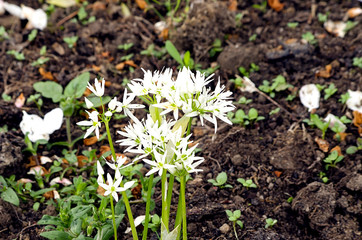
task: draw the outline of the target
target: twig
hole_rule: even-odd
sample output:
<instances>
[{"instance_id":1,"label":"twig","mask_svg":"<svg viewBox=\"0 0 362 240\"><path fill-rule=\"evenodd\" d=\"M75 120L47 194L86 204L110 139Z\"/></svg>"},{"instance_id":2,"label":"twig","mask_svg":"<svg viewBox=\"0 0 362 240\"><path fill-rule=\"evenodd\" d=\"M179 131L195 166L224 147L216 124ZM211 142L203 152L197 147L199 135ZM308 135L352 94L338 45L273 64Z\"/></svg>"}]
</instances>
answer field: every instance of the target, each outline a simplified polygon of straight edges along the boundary
<instances>
[{"instance_id":1,"label":"twig","mask_svg":"<svg viewBox=\"0 0 362 240\"><path fill-rule=\"evenodd\" d=\"M73 12L59 21L56 25L58 27L60 26L71 19L77 15L79 10L77 10Z\"/></svg>"},{"instance_id":2,"label":"twig","mask_svg":"<svg viewBox=\"0 0 362 240\"><path fill-rule=\"evenodd\" d=\"M317 8L317 3L316 5L315 0L312 0L311 8L311 12L308 18L308 19L307 23L310 24L311 24L313 19L315 16Z\"/></svg>"},{"instance_id":3,"label":"twig","mask_svg":"<svg viewBox=\"0 0 362 240\"><path fill-rule=\"evenodd\" d=\"M22 235L23 231L24 231L30 228L38 225L39 224L34 224L29 226L28 226L22 229L20 233L19 232L20 237L19 235L19 240L22 240Z\"/></svg>"}]
</instances>

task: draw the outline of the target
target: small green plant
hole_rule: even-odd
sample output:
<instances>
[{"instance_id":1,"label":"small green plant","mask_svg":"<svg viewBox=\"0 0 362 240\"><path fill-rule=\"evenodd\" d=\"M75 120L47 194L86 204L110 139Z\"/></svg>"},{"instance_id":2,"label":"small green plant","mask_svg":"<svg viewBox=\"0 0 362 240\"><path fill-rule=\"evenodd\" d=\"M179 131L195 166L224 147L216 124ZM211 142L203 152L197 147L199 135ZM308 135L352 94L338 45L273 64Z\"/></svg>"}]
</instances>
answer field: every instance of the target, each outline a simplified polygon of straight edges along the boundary
<instances>
[{"instance_id":1,"label":"small green plant","mask_svg":"<svg viewBox=\"0 0 362 240\"><path fill-rule=\"evenodd\" d=\"M317 18L318 16L318 21L321 23L323 23L327 21L328 19L328 17L330 13L328 11L326 14L318 13Z\"/></svg>"},{"instance_id":2,"label":"small green plant","mask_svg":"<svg viewBox=\"0 0 362 240\"><path fill-rule=\"evenodd\" d=\"M0 190L1 196L0 194L1 199L10 203L14 205L19 206L20 202L19 198L16 192L11 186L12 185L16 184L16 182L11 180L11 178L6 181L0 174ZM9 184L9 181L11 181L13 182L13 184ZM15 180L15 175L14 178Z\"/></svg>"},{"instance_id":3,"label":"small green plant","mask_svg":"<svg viewBox=\"0 0 362 240\"><path fill-rule=\"evenodd\" d=\"M329 180L328 177L327 177L325 172L319 172L319 174L318 174L320 179L321 179L323 183L328 183Z\"/></svg>"},{"instance_id":4,"label":"small green plant","mask_svg":"<svg viewBox=\"0 0 362 240\"><path fill-rule=\"evenodd\" d=\"M157 234L158 230L160 229L161 223L161 219L157 214L153 214L155 215L152 215L152 219L149 223L148 228L150 229Z\"/></svg>"},{"instance_id":5,"label":"small green plant","mask_svg":"<svg viewBox=\"0 0 362 240\"><path fill-rule=\"evenodd\" d=\"M244 15L243 13L237 13L235 16L235 21L236 27L240 27L242 24L242 22L241 21Z\"/></svg>"},{"instance_id":6,"label":"small green plant","mask_svg":"<svg viewBox=\"0 0 362 240\"><path fill-rule=\"evenodd\" d=\"M293 28L293 29L297 27L299 24L298 22L288 22L287 25L289 28Z\"/></svg>"},{"instance_id":7,"label":"small green plant","mask_svg":"<svg viewBox=\"0 0 362 240\"><path fill-rule=\"evenodd\" d=\"M36 38L38 31L37 29L33 29L28 36L28 41L31 42Z\"/></svg>"},{"instance_id":8,"label":"small green plant","mask_svg":"<svg viewBox=\"0 0 362 240\"><path fill-rule=\"evenodd\" d=\"M126 43L124 44L118 45L117 48L121 50L127 51L132 47L133 47L134 44L132 43Z\"/></svg>"},{"instance_id":9,"label":"small green plant","mask_svg":"<svg viewBox=\"0 0 362 240\"><path fill-rule=\"evenodd\" d=\"M242 230L243 228L243 222L241 220L237 220L241 217L241 212L240 210L236 210L233 212L229 210L226 210L226 213L228 217L229 221L231 221L233 224L233 228L236 239L239 239L237 233L236 228L236 224L238 224Z\"/></svg>"},{"instance_id":10,"label":"small green plant","mask_svg":"<svg viewBox=\"0 0 362 240\"><path fill-rule=\"evenodd\" d=\"M131 59L133 59L131 58L135 55L132 53L121 57L120 60L123 61L127 61Z\"/></svg>"},{"instance_id":11,"label":"small green plant","mask_svg":"<svg viewBox=\"0 0 362 240\"><path fill-rule=\"evenodd\" d=\"M254 34L249 37L249 42L251 42L255 41L258 35L256 34Z\"/></svg>"},{"instance_id":12,"label":"small green plant","mask_svg":"<svg viewBox=\"0 0 362 240\"><path fill-rule=\"evenodd\" d=\"M252 102L252 99L247 99L247 98L243 96L242 98L241 96L237 103L241 104L245 104L246 105Z\"/></svg>"},{"instance_id":13,"label":"small green plant","mask_svg":"<svg viewBox=\"0 0 362 240\"><path fill-rule=\"evenodd\" d=\"M86 25L90 23L95 21L96 20L95 16L92 16L87 19L88 15L88 13L86 11L84 6L81 6L78 11L78 12L77 16L79 21L84 25Z\"/></svg>"},{"instance_id":14,"label":"small green plant","mask_svg":"<svg viewBox=\"0 0 362 240\"><path fill-rule=\"evenodd\" d=\"M43 101L41 97L41 94L37 93L39 94L30 95L27 99L27 104L29 104L33 102L34 102L37 107L39 110L40 112L41 110L41 106L43 105Z\"/></svg>"},{"instance_id":15,"label":"small green plant","mask_svg":"<svg viewBox=\"0 0 362 240\"><path fill-rule=\"evenodd\" d=\"M230 118L231 122L242 125L243 126L252 125L256 122L259 121L266 119L262 116L260 116L259 117L258 112L255 108L251 108L246 116L245 112L241 109L237 110L235 114L234 113L230 113L229 116L229 120Z\"/></svg>"},{"instance_id":16,"label":"small green plant","mask_svg":"<svg viewBox=\"0 0 362 240\"><path fill-rule=\"evenodd\" d=\"M163 57L166 53L167 52L166 48L162 48L159 50L154 49L156 48L154 44L150 44L147 48L147 49L141 51L140 54L143 55L149 56L153 56L159 59Z\"/></svg>"},{"instance_id":17,"label":"small green plant","mask_svg":"<svg viewBox=\"0 0 362 240\"><path fill-rule=\"evenodd\" d=\"M353 66L358 66L356 67L362 68L362 57L354 57L353 60Z\"/></svg>"},{"instance_id":18,"label":"small green plant","mask_svg":"<svg viewBox=\"0 0 362 240\"><path fill-rule=\"evenodd\" d=\"M318 42L314 35L310 32L307 32L302 35L302 39L306 41L310 44L312 45L316 45Z\"/></svg>"},{"instance_id":19,"label":"small green plant","mask_svg":"<svg viewBox=\"0 0 362 240\"><path fill-rule=\"evenodd\" d=\"M324 95L325 93L324 98L325 100L329 99L331 96L335 94L338 90L335 86L334 83L332 83L328 86L329 87L324 89Z\"/></svg>"},{"instance_id":20,"label":"small green plant","mask_svg":"<svg viewBox=\"0 0 362 240\"><path fill-rule=\"evenodd\" d=\"M316 84L317 89L321 92L321 91L327 87L326 85Z\"/></svg>"},{"instance_id":21,"label":"small green plant","mask_svg":"<svg viewBox=\"0 0 362 240\"><path fill-rule=\"evenodd\" d=\"M220 39L215 39L212 45L212 47L209 52L210 57L212 57L217 56L215 55L219 53L222 52L223 48L222 47L222 43Z\"/></svg>"},{"instance_id":22,"label":"small green plant","mask_svg":"<svg viewBox=\"0 0 362 240\"><path fill-rule=\"evenodd\" d=\"M273 115L278 113L280 110L279 106L278 108L276 108L270 111L269 114L269 115Z\"/></svg>"},{"instance_id":23,"label":"small green plant","mask_svg":"<svg viewBox=\"0 0 362 240\"><path fill-rule=\"evenodd\" d=\"M362 138L357 138L356 145L357 146L351 146L346 149L346 153L349 154L353 154L361 150L362 150Z\"/></svg>"},{"instance_id":24,"label":"small green plant","mask_svg":"<svg viewBox=\"0 0 362 240\"><path fill-rule=\"evenodd\" d=\"M277 222L277 220L276 219L268 218L267 217L266 222L265 228L267 229L268 228L272 228Z\"/></svg>"},{"instance_id":25,"label":"small green plant","mask_svg":"<svg viewBox=\"0 0 362 240\"><path fill-rule=\"evenodd\" d=\"M78 39L78 36L74 36L70 37L64 37L63 39L66 44L67 42L68 47L71 49L75 46Z\"/></svg>"},{"instance_id":26,"label":"small green plant","mask_svg":"<svg viewBox=\"0 0 362 240\"><path fill-rule=\"evenodd\" d=\"M217 175L216 180L212 179L210 179L207 181L213 184L213 185L218 187L221 188L231 188L233 187L229 184L226 184L227 180L227 176L226 172L222 172Z\"/></svg>"},{"instance_id":27,"label":"small green plant","mask_svg":"<svg viewBox=\"0 0 362 240\"><path fill-rule=\"evenodd\" d=\"M288 203L292 203L294 199L291 195L287 200Z\"/></svg>"},{"instance_id":28,"label":"small green plant","mask_svg":"<svg viewBox=\"0 0 362 240\"><path fill-rule=\"evenodd\" d=\"M345 94L341 94L340 97L340 98L341 99L337 100L343 104L346 104L347 101L350 97L349 93L347 91Z\"/></svg>"},{"instance_id":29,"label":"small green plant","mask_svg":"<svg viewBox=\"0 0 362 240\"><path fill-rule=\"evenodd\" d=\"M16 60L20 61L25 60L25 58L24 54L14 50L10 50L6 52L9 56L10 55L14 56Z\"/></svg>"},{"instance_id":30,"label":"small green plant","mask_svg":"<svg viewBox=\"0 0 362 240\"><path fill-rule=\"evenodd\" d=\"M229 79L230 82L234 83L236 88L239 88L244 86L243 81L244 80L240 77L235 78L237 79Z\"/></svg>"},{"instance_id":31,"label":"small green plant","mask_svg":"<svg viewBox=\"0 0 362 240\"><path fill-rule=\"evenodd\" d=\"M45 64L46 62L50 60L48 57L41 57L39 58L35 61L31 63L31 66L37 66Z\"/></svg>"},{"instance_id":32,"label":"small green plant","mask_svg":"<svg viewBox=\"0 0 362 240\"><path fill-rule=\"evenodd\" d=\"M263 0L261 4L253 4L252 7L261 11L264 13L266 12L267 6L267 1L265 0Z\"/></svg>"},{"instance_id":33,"label":"small green plant","mask_svg":"<svg viewBox=\"0 0 362 240\"><path fill-rule=\"evenodd\" d=\"M4 26L0 26L0 41L3 41L4 39L8 39L9 37Z\"/></svg>"},{"instance_id":34,"label":"small green plant","mask_svg":"<svg viewBox=\"0 0 362 240\"><path fill-rule=\"evenodd\" d=\"M336 164L342 161L344 157L343 155L339 156L338 151L336 150L332 151L328 156L328 157L323 160L326 164L325 168L326 168L327 171L329 167L337 168Z\"/></svg>"},{"instance_id":35,"label":"small green plant","mask_svg":"<svg viewBox=\"0 0 362 240\"><path fill-rule=\"evenodd\" d=\"M244 76L248 77L251 75L249 74L255 72L259 71L260 68L255 63L251 63L250 66L249 70L247 70L247 69L243 67L239 67L238 69L240 73Z\"/></svg>"},{"instance_id":36,"label":"small green plant","mask_svg":"<svg viewBox=\"0 0 362 240\"><path fill-rule=\"evenodd\" d=\"M263 81L263 85L259 86L259 89L264 92L269 94L270 97L274 98L275 96L275 92L278 92L283 91L289 88L293 87L293 85L287 83L285 78L281 75L278 75L277 77L272 80L272 84L270 84L270 82L266 80Z\"/></svg>"},{"instance_id":37,"label":"small green plant","mask_svg":"<svg viewBox=\"0 0 362 240\"><path fill-rule=\"evenodd\" d=\"M242 184L242 185L248 189L251 188L257 188L257 185L254 183L253 183L252 179L247 179L247 180L243 178L239 178L236 180Z\"/></svg>"},{"instance_id":38,"label":"small green plant","mask_svg":"<svg viewBox=\"0 0 362 240\"><path fill-rule=\"evenodd\" d=\"M191 58L191 54L190 51L186 51L183 57L183 59L180 54L176 48L171 41L167 40L165 44L165 47L170 56L180 64L179 68L186 67L187 67L191 69L198 69L202 66L198 64L195 64L194 60Z\"/></svg>"},{"instance_id":39,"label":"small green plant","mask_svg":"<svg viewBox=\"0 0 362 240\"><path fill-rule=\"evenodd\" d=\"M11 101L12 97L11 99L11 96L10 96L4 92L1 94L2 99L7 102Z\"/></svg>"},{"instance_id":40,"label":"small green plant","mask_svg":"<svg viewBox=\"0 0 362 240\"><path fill-rule=\"evenodd\" d=\"M347 21L346 24L346 28L345 26L344 32L346 32L346 33L351 30L357 25L358 25L358 21Z\"/></svg>"},{"instance_id":41,"label":"small green plant","mask_svg":"<svg viewBox=\"0 0 362 240\"><path fill-rule=\"evenodd\" d=\"M1 127L0 128L0 133L5 133L9 131L7 130L9 130L7 125L6 124Z\"/></svg>"},{"instance_id":42,"label":"small green plant","mask_svg":"<svg viewBox=\"0 0 362 240\"><path fill-rule=\"evenodd\" d=\"M322 139L325 139L325 134L329 126L330 122L325 122L321 119L319 117L317 114L311 114L310 117L310 119L305 119L302 121L306 123L310 126L315 126L321 130L322 132Z\"/></svg>"}]
</instances>

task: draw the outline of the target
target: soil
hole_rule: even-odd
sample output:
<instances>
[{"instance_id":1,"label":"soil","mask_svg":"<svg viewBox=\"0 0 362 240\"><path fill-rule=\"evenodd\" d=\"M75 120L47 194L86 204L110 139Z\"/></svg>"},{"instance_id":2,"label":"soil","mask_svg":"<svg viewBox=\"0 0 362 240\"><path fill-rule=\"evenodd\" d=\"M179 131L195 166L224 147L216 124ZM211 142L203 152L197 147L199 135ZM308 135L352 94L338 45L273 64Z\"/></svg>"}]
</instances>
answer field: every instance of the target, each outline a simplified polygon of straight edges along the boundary
<instances>
[{"instance_id":1,"label":"soil","mask_svg":"<svg viewBox=\"0 0 362 240\"><path fill-rule=\"evenodd\" d=\"M360 23L341 38L329 34L318 20L317 13L329 13L328 20L341 21L349 8L362 6L358 0L341 1L310 1L294 0L284 1L284 7L279 13L268 6L264 12L251 6L257 1L238 1L236 11L228 10L231 1L193 1L186 16L181 10L175 15L186 18L169 29L169 38L181 52L190 51L192 58L205 69L217 63L220 67L214 75L232 91L235 101L244 96L253 101L247 105L236 104L237 108L248 110L253 106L265 119L251 126L244 127L237 125L230 126L219 123L217 134L211 126L201 126L198 121L193 127L194 141L200 142L201 154L206 159L202 166L203 171L188 182L186 201L189 239L235 239L231 224L224 210L241 210L244 229L237 228L239 239L302 239L362 239L362 157L360 153L346 156L337 166L326 171L323 160L328 154L320 150L314 139L321 136L321 131L309 127L301 121L310 116L297 97L292 101L285 100L288 94L309 83L322 84L334 83L339 91L327 100L321 99L320 106L315 112L320 116L325 116L329 113L339 116L347 115L352 119L352 113L338 101L339 97L348 90L362 90L362 69L352 65L354 57L362 57L362 14L352 20ZM39 32L35 40L29 43L27 37L30 31L25 29L26 22L7 15L0 16L0 21L11 37L0 42L0 90L13 98L10 102L0 100L0 126L7 124L9 131L0 135L0 172L5 178L16 173L16 179L28 176L26 166L28 156L20 151L26 147L19 126L23 111L40 114L35 104L26 104L20 109L14 106L15 99L22 93L26 98L35 93L32 86L36 82L45 80L37 68L30 65L39 57L41 47L46 46L49 60L45 65L45 71L52 73L54 80L64 86L73 78L83 72L89 71L92 77L104 77L112 85L105 90L110 96L119 95L124 89L122 82L124 78L131 79L144 77L141 68L152 71L170 67L176 70L179 64L167 55L160 59L139 53L153 43L158 51L165 44L153 24L160 20L153 10L143 11L132 1L121 1L128 4L132 16L123 18L119 1L97 1L106 9L87 7L88 15L97 17L95 21L86 25L71 21L60 22L79 8L71 7L66 9L56 8L49 19L48 28ZM39 211L33 211L31 202L22 202L19 208L0 199L0 239L42 239L38 234L44 230L42 226L36 224L43 214L56 215L55 209L43 205ZM234 79L240 66L248 68L253 62L261 69L250 74L250 78L258 87L265 79L270 80L281 74L294 88L276 94L274 99L282 108L277 114L268 115L277 106L259 93L240 92L229 79ZM331 148L339 145L344 153L348 146L355 145L358 134L357 127L348 123L346 132L350 133L342 143L333 138L333 131L327 131L326 138ZM126 43L134 43L127 54L134 53L135 72L130 71L128 66L118 71L116 67L124 53L116 47ZM217 188L207 181L223 171L228 174L228 182L233 188ZM216 37L222 41L223 51L217 56L210 58L208 53ZM238 178L251 178L257 185L256 189L247 189L237 182ZM313 32L317 42L313 45L301 41L302 33ZM17 61L5 52L13 49L24 53L26 60ZM62 38L71 36L79 36L75 48L69 49ZM62 129L51 135L54 140L66 140L65 123ZM17 4L21 3L34 8L41 7L40 1L8 1ZM329 77L320 77L316 72L323 70L328 63L333 67ZM74 138L83 134L74 123L83 118L79 116L73 120L72 130ZM57 106L44 97L43 113L47 112ZM279 221L270 229L264 229L266 217ZM123 235L126 226L124 221L121 225L119 239L131 239L131 235ZM161 213L161 199L156 197L156 213ZM322 171L327 173L328 183L323 183L319 176ZM143 204L137 204L132 207L141 214L144 208ZM159 12L164 15L167 11L165 7L154 4ZM287 27L288 22L299 22L296 28ZM234 22L237 13L244 14L239 22ZM311 11L313 3L317 8L314 18ZM74 147L81 150L86 147L80 143ZM40 148L39 155L51 154ZM255 33L256 40L248 41ZM156 235L151 234L150 239L157 239ZM114 127L126 124L125 120ZM89 6L97 5L92 0ZM62 151L55 148L50 151ZM185 7L183 2L180 9Z\"/></svg>"}]
</instances>

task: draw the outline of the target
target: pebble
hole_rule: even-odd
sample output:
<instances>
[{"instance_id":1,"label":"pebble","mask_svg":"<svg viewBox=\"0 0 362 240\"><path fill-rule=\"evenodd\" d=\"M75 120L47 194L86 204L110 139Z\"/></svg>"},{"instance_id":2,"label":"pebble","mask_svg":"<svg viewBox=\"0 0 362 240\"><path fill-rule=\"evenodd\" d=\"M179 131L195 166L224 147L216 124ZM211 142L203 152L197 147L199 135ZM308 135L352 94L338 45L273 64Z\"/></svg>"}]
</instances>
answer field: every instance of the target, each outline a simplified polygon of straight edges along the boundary
<instances>
[{"instance_id":1,"label":"pebble","mask_svg":"<svg viewBox=\"0 0 362 240\"><path fill-rule=\"evenodd\" d=\"M231 158L231 163L232 161L233 165L237 166L241 166L243 161L242 162L242 158L241 155L238 154L236 155Z\"/></svg>"},{"instance_id":2,"label":"pebble","mask_svg":"<svg viewBox=\"0 0 362 240\"><path fill-rule=\"evenodd\" d=\"M229 232L230 230L230 226L228 224L224 223L219 229L221 232L225 234Z\"/></svg>"}]
</instances>

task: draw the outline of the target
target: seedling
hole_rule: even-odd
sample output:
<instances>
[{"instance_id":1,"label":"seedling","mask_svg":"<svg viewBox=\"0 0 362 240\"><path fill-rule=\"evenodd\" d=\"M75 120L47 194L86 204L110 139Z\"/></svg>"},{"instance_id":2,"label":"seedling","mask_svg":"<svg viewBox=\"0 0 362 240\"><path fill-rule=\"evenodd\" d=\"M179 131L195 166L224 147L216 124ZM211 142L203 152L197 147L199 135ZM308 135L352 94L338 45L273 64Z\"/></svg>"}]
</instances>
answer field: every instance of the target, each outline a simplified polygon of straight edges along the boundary
<instances>
[{"instance_id":1,"label":"seedling","mask_svg":"<svg viewBox=\"0 0 362 240\"><path fill-rule=\"evenodd\" d=\"M74 36L70 37L64 37L63 39L66 44L67 42L68 47L71 49L74 47L78 39L78 36Z\"/></svg>"},{"instance_id":2,"label":"seedling","mask_svg":"<svg viewBox=\"0 0 362 240\"><path fill-rule=\"evenodd\" d=\"M322 172L319 172L319 177L322 181L323 183L327 183L329 180L327 176L326 177L326 173Z\"/></svg>"},{"instance_id":3,"label":"seedling","mask_svg":"<svg viewBox=\"0 0 362 240\"><path fill-rule=\"evenodd\" d=\"M272 110L269 112L269 115L273 115L278 113L280 110L280 108L276 108Z\"/></svg>"},{"instance_id":4,"label":"seedling","mask_svg":"<svg viewBox=\"0 0 362 240\"><path fill-rule=\"evenodd\" d=\"M358 25L358 21L347 21L346 24L346 28L345 26L344 32L346 32L346 33L352 29L357 25Z\"/></svg>"},{"instance_id":5,"label":"seedling","mask_svg":"<svg viewBox=\"0 0 362 240\"><path fill-rule=\"evenodd\" d=\"M0 26L0 41L3 41L4 39L8 39L9 37L4 26Z\"/></svg>"},{"instance_id":6,"label":"seedling","mask_svg":"<svg viewBox=\"0 0 362 240\"><path fill-rule=\"evenodd\" d=\"M342 161L344 157L343 155L339 156L338 152L336 151L338 150L335 150L331 152L328 156L328 157L323 160L326 164L325 168L326 168L327 171L329 167L337 168L336 164Z\"/></svg>"},{"instance_id":7,"label":"seedling","mask_svg":"<svg viewBox=\"0 0 362 240\"><path fill-rule=\"evenodd\" d=\"M127 61L131 59L134 55L133 53L129 54L121 57L121 59L119 60L123 61Z\"/></svg>"},{"instance_id":8,"label":"seedling","mask_svg":"<svg viewBox=\"0 0 362 240\"><path fill-rule=\"evenodd\" d=\"M218 187L221 188L231 188L233 187L229 184L226 184L227 180L227 174L224 172L222 172L217 175L216 180L212 179L210 179L207 181L213 184L213 185Z\"/></svg>"},{"instance_id":9,"label":"seedling","mask_svg":"<svg viewBox=\"0 0 362 240\"><path fill-rule=\"evenodd\" d=\"M39 58L35 61L31 63L31 66L37 66L45 64L46 62L50 60L48 57L41 57Z\"/></svg>"},{"instance_id":10,"label":"seedling","mask_svg":"<svg viewBox=\"0 0 362 240\"><path fill-rule=\"evenodd\" d=\"M237 103L241 104L245 104L246 105L252 102L252 99L247 99L247 98L243 96L243 97L240 98Z\"/></svg>"},{"instance_id":11,"label":"seedling","mask_svg":"<svg viewBox=\"0 0 362 240\"><path fill-rule=\"evenodd\" d=\"M353 60L353 66L358 66L356 67L362 68L362 57L354 57Z\"/></svg>"},{"instance_id":12,"label":"seedling","mask_svg":"<svg viewBox=\"0 0 362 240\"><path fill-rule=\"evenodd\" d=\"M239 77L235 78L237 79L230 79L228 80L234 83L236 88L239 88L244 86L243 81L243 79Z\"/></svg>"},{"instance_id":13,"label":"seedling","mask_svg":"<svg viewBox=\"0 0 362 240\"><path fill-rule=\"evenodd\" d=\"M292 203L294 199L292 196L288 198L287 201L288 203Z\"/></svg>"},{"instance_id":14,"label":"seedling","mask_svg":"<svg viewBox=\"0 0 362 240\"><path fill-rule=\"evenodd\" d=\"M311 32L307 32L302 35L302 39L306 41L310 44L312 45L316 45L318 42L315 38L315 37Z\"/></svg>"},{"instance_id":15,"label":"seedling","mask_svg":"<svg viewBox=\"0 0 362 240\"><path fill-rule=\"evenodd\" d=\"M36 38L38 31L37 29L33 29L29 35L28 36L28 41L30 42L34 40Z\"/></svg>"},{"instance_id":16,"label":"seedling","mask_svg":"<svg viewBox=\"0 0 362 240\"><path fill-rule=\"evenodd\" d=\"M329 126L330 122L325 122L321 120L317 114L311 114L310 116L310 120L308 119L303 120L303 122L307 123L310 126L315 126L321 130L322 132L322 139L325 139L325 134Z\"/></svg>"},{"instance_id":17,"label":"seedling","mask_svg":"<svg viewBox=\"0 0 362 240\"><path fill-rule=\"evenodd\" d=\"M27 99L27 104L34 102L39 110L40 112L41 110L41 106L43 105L43 101L41 97L41 94L33 94L35 95L30 95Z\"/></svg>"},{"instance_id":18,"label":"seedling","mask_svg":"<svg viewBox=\"0 0 362 240\"><path fill-rule=\"evenodd\" d=\"M155 215L152 215L152 221L149 222L148 228L150 229L157 234L158 230L160 229L161 223L161 219L157 214L153 214Z\"/></svg>"},{"instance_id":19,"label":"seedling","mask_svg":"<svg viewBox=\"0 0 362 240\"><path fill-rule=\"evenodd\" d=\"M270 86L270 82L266 80L263 81L263 85L259 86L259 89L264 92L269 94L270 97L274 98L275 96L275 92L278 92L283 91L291 87L293 87L293 85L287 83L285 78L281 75L278 75L277 77L272 80L272 84Z\"/></svg>"},{"instance_id":20,"label":"seedling","mask_svg":"<svg viewBox=\"0 0 362 240\"><path fill-rule=\"evenodd\" d=\"M235 114L234 113L230 113L229 115L229 119L234 123L239 124L243 126L251 125L258 121L264 120L266 118L258 115L258 111L254 108L251 108L246 116L245 112L241 109L237 110Z\"/></svg>"},{"instance_id":21,"label":"seedling","mask_svg":"<svg viewBox=\"0 0 362 240\"><path fill-rule=\"evenodd\" d=\"M347 101L350 97L349 93L347 91L345 94L341 94L340 97L340 98L341 99L337 100L343 104L346 104Z\"/></svg>"},{"instance_id":22,"label":"seedling","mask_svg":"<svg viewBox=\"0 0 362 240\"><path fill-rule=\"evenodd\" d=\"M242 67L239 67L238 69L240 73L244 76L248 77L251 75L249 74L255 72L259 71L260 68L255 63L251 63L250 66L249 71L245 69L247 68Z\"/></svg>"},{"instance_id":23,"label":"seedling","mask_svg":"<svg viewBox=\"0 0 362 240\"><path fill-rule=\"evenodd\" d=\"M334 83L332 83L327 87L329 88L324 89L324 94L325 92L324 99L326 100L328 99L338 91L339 90L335 87Z\"/></svg>"},{"instance_id":24,"label":"seedling","mask_svg":"<svg viewBox=\"0 0 362 240\"><path fill-rule=\"evenodd\" d=\"M1 175L0 177L0 190L1 194L0 196L3 200L8 202L16 206L19 206L19 202L20 204L19 198L17 194L11 186L8 185L9 178L7 182Z\"/></svg>"},{"instance_id":25,"label":"seedling","mask_svg":"<svg viewBox=\"0 0 362 240\"><path fill-rule=\"evenodd\" d=\"M212 45L212 47L209 52L210 57L213 57L218 53L222 52L223 48L222 47L222 43L220 39L215 39Z\"/></svg>"},{"instance_id":26,"label":"seedling","mask_svg":"<svg viewBox=\"0 0 362 240\"><path fill-rule=\"evenodd\" d=\"M25 60L25 57L23 53L18 52L14 50L10 50L6 52L8 55L12 55L14 56L16 60L20 61Z\"/></svg>"},{"instance_id":27,"label":"seedling","mask_svg":"<svg viewBox=\"0 0 362 240\"><path fill-rule=\"evenodd\" d=\"M353 154L357 152L358 151L362 150L362 138L358 138L357 137L356 146L351 146L347 148L346 153L349 154Z\"/></svg>"},{"instance_id":28,"label":"seedling","mask_svg":"<svg viewBox=\"0 0 362 240\"><path fill-rule=\"evenodd\" d=\"M266 12L267 5L267 1L265 0L263 0L261 4L253 4L252 7L261 11L264 13Z\"/></svg>"},{"instance_id":29,"label":"seedling","mask_svg":"<svg viewBox=\"0 0 362 240\"><path fill-rule=\"evenodd\" d=\"M88 13L86 11L84 6L81 6L78 11L78 12L77 16L79 21L84 25L86 25L90 23L95 21L96 20L95 16L91 16L91 17L87 19L88 15Z\"/></svg>"},{"instance_id":30,"label":"seedling","mask_svg":"<svg viewBox=\"0 0 362 240\"><path fill-rule=\"evenodd\" d=\"M257 37L257 34L254 34L249 37L249 42L255 41Z\"/></svg>"},{"instance_id":31,"label":"seedling","mask_svg":"<svg viewBox=\"0 0 362 240\"><path fill-rule=\"evenodd\" d=\"M236 180L242 184L242 185L248 189L251 188L257 188L257 185L254 183L253 183L252 179L248 179L246 180L243 178L239 178Z\"/></svg>"},{"instance_id":32,"label":"seedling","mask_svg":"<svg viewBox=\"0 0 362 240\"><path fill-rule=\"evenodd\" d=\"M242 230L243 228L243 222L239 220L238 220L241 216L241 212L240 210L236 210L233 212L229 210L226 210L226 213L228 217L229 221L231 221L233 224L233 228L236 239L238 239L238 237L236 229L236 224L238 224Z\"/></svg>"},{"instance_id":33,"label":"seedling","mask_svg":"<svg viewBox=\"0 0 362 240\"><path fill-rule=\"evenodd\" d=\"M156 50L154 44L150 44L147 48L147 49L140 52L141 55L152 56L153 56L159 59L166 54L167 51L166 48L161 48L160 50Z\"/></svg>"},{"instance_id":34,"label":"seedling","mask_svg":"<svg viewBox=\"0 0 362 240\"><path fill-rule=\"evenodd\" d=\"M7 102L11 101L12 97L11 99L11 96L10 96L4 92L3 92L1 96L3 100Z\"/></svg>"},{"instance_id":35,"label":"seedling","mask_svg":"<svg viewBox=\"0 0 362 240\"><path fill-rule=\"evenodd\" d=\"M317 89L321 92L322 90L326 88L326 85L316 84Z\"/></svg>"},{"instance_id":36,"label":"seedling","mask_svg":"<svg viewBox=\"0 0 362 240\"><path fill-rule=\"evenodd\" d=\"M327 21L328 19L328 17L330 13L328 11L326 14L318 13L317 18L318 16L318 21L321 23L323 23Z\"/></svg>"},{"instance_id":37,"label":"seedling","mask_svg":"<svg viewBox=\"0 0 362 240\"><path fill-rule=\"evenodd\" d=\"M9 131L7 130L9 130L7 125L6 124L1 127L0 128L0 133L5 133Z\"/></svg>"},{"instance_id":38,"label":"seedling","mask_svg":"<svg viewBox=\"0 0 362 240\"><path fill-rule=\"evenodd\" d=\"M290 22L288 24L287 22L287 26L290 28L294 28L293 29L297 27L299 24L298 22Z\"/></svg>"},{"instance_id":39,"label":"seedling","mask_svg":"<svg viewBox=\"0 0 362 240\"><path fill-rule=\"evenodd\" d=\"M201 65L199 64L195 64L194 60L191 57L190 51L186 51L183 57L183 59L180 54L176 48L171 41L167 40L165 44L165 47L170 56L180 64L179 68L186 67L187 67L191 69L197 69L201 67Z\"/></svg>"},{"instance_id":40,"label":"seedling","mask_svg":"<svg viewBox=\"0 0 362 240\"><path fill-rule=\"evenodd\" d=\"M135 44L132 43L127 43L119 45L116 47L121 50L127 51L128 50Z\"/></svg>"},{"instance_id":41,"label":"seedling","mask_svg":"<svg viewBox=\"0 0 362 240\"><path fill-rule=\"evenodd\" d=\"M266 222L265 228L267 229L268 228L272 228L277 222L277 220L276 219L268 218L267 217Z\"/></svg>"}]
</instances>

